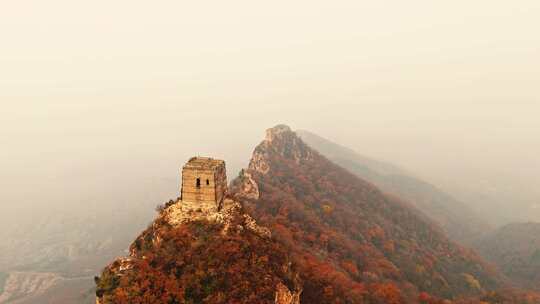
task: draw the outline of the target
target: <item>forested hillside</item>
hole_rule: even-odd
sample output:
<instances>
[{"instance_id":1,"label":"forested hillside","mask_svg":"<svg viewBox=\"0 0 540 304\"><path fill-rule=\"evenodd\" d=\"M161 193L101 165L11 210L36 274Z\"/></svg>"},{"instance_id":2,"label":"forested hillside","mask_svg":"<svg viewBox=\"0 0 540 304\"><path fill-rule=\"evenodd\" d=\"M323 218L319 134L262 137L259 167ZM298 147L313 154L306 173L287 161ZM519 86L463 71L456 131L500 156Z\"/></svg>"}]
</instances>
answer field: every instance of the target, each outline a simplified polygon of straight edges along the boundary
<instances>
[{"instance_id":1,"label":"forested hillside","mask_svg":"<svg viewBox=\"0 0 540 304\"><path fill-rule=\"evenodd\" d=\"M490 226L467 205L429 183L422 180L410 173L394 165L366 157L350 149L332 142L308 131L298 131L302 140L332 161L360 177L374 184L382 190L395 195L410 202L440 225L452 239L469 244L490 230Z\"/></svg>"},{"instance_id":2,"label":"forested hillside","mask_svg":"<svg viewBox=\"0 0 540 304\"><path fill-rule=\"evenodd\" d=\"M523 287L532 288L540 291L540 223L517 223L507 225L493 232L481 240L477 246L479 251L490 261L498 265L502 272Z\"/></svg>"},{"instance_id":3,"label":"forested hillside","mask_svg":"<svg viewBox=\"0 0 540 304\"><path fill-rule=\"evenodd\" d=\"M306 281L302 295L303 303L360 303L365 300L369 303L398 303L415 299L423 293L443 298L453 298L465 295L475 295L499 286L499 276L473 252L450 241L441 230L414 208L393 196L386 195L372 184L359 178L333 163L308 146L286 126L278 126L267 131L267 138L255 149L250 165L234 184L233 195L238 199L244 200L249 211L260 224L271 228L277 238L291 249L293 257Z\"/></svg>"}]
</instances>

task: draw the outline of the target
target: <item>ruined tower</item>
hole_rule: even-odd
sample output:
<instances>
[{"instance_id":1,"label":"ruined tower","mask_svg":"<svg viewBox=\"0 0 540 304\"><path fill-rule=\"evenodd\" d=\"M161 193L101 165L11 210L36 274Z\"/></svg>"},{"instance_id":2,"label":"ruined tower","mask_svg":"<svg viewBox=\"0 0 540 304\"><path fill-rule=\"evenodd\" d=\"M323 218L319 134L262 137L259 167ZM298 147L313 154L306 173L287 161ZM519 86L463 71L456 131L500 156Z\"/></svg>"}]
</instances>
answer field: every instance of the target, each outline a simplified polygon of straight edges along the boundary
<instances>
[{"instance_id":1,"label":"ruined tower","mask_svg":"<svg viewBox=\"0 0 540 304\"><path fill-rule=\"evenodd\" d=\"M186 163L182 169L182 175L181 198L183 202L197 203L203 208L215 208L220 209L227 190L227 181L225 163L224 161L206 157L193 157Z\"/></svg>"}]
</instances>

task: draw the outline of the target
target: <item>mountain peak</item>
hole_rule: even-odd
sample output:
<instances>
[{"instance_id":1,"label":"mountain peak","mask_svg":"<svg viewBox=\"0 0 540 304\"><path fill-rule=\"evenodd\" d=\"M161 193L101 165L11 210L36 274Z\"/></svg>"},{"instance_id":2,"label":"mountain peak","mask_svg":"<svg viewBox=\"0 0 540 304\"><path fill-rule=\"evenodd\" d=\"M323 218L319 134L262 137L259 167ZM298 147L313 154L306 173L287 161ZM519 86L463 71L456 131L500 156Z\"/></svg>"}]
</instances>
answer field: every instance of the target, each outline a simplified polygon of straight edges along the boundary
<instances>
[{"instance_id":1,"label":"mountain peak","mask_svg":"<svg viewBox=\"0 0 540 304\"><path fill-rule=\"evenodd\" d=\"M261 173L266 174L271 168L270 163L277 158L293 161L298 164L302 162L313 158L313 150L311 150L291 128L286 125L281 124L266 130L266 137L255 149L251 160L249 168Z\"/></svg>"},{"instance_id":2,"label":"mountain peak","mask_svg":"<svg viewBox=\"0 0 540 304\"><path fill-rule=\"evenodd\" d=\"M271 142L275 139L277 139L281 138L284 134L294 133L289 126L288 126L284 124L279 124L272 128L267 129L266 132L266 141Z\"/></svg>"}]
</instances>

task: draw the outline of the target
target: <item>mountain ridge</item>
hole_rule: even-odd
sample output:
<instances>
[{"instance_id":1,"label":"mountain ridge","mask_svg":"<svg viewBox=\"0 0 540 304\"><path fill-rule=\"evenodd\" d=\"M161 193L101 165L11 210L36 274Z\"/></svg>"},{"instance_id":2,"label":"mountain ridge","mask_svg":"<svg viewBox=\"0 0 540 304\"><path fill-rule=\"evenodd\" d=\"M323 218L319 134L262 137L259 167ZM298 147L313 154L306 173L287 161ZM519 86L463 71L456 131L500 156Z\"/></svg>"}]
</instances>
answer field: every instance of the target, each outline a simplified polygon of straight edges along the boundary
<instances>
[{"instance_id":1,"label":"mountain ridge","mask_svg":"<svg viewBox=\"0 0 540 304\"><path fill-rule=\"evenodd\" d=\"M159 209L159 217L131 244L129 257L118 259L105 268L100 277L96 279L97 303L267 303L282 304L363 303L367 304L432 303L476 303L459 301L464 298L479 297L504 285L503 278L471 250L462 247L449 240L443 231L409 203L384 193L371 183L338 166L310 147L287 126L279 125L267 130L265 139L254 149L249 165L231 184L223 205L201 204L195 195L195 201L172 200ZM202 178L190 176L192 184L203 187ZM208 180L203 184L212 187L212 181Z\"/></svg>"},{"instance_id":2,"label":"mountain ridge","mask_svg":"<svg viewBox=\"0 0 540 304\"><path fill-rule=\"evenodd\" d=\"M413 174L394 165L363 156L351 149L333 142L308 131L301 130L298 135L307 143L332 161L360 177L371 182L382 190L406 200L414 205L444 229L452 239L469 245L492 229L486 222L464 203L458 200L431 184L420 179Z\"/></svg>"},{"instance_id":3,"label":"mountain ridge","mask_svg":"<svg viewBox=\"0 0 540 304\"><path fill-rule=\"evenodd\" d=\"M395 292L387 292L398 299L412 299L422 292L429 292L436 296L445 297L478 293L470 286L479 286L489 288L497 286L497 274L473 252L449 241L441 230L408 204L383 193L371 183L361 179L341 167L334 164L306 144L288 127L280 125L267 130L266 137L255 149L249 166L233 184L232 196L245 200L246 207L255 219L278 235L279 239L290 247L300 264L311 264L313 268L321 267L335 277L340 277L340 284L347 287L349 292L330 282L326 285L340 298L352 301L366 301L376 289L385 287ZM332 301L332 297L321 293L325 286L306 286L301 298L308 303L315 301ZM440 278L427 283L418 272ZM309 273L315 277L313 281L326 280L316 273ZM422 264L432 265L429 270L415 268ZM456 267L460 272L448 271L447 267ZM415 255L417 263L406 261ZM419 260L429 257L430 262ZM309 267L303 267L302 271L309 271ZM244 189L253 190L244 193ZM440 268L440 272L432 270ZM468 261L464 264L459 260Z\"/></svg>"}]
</instances>

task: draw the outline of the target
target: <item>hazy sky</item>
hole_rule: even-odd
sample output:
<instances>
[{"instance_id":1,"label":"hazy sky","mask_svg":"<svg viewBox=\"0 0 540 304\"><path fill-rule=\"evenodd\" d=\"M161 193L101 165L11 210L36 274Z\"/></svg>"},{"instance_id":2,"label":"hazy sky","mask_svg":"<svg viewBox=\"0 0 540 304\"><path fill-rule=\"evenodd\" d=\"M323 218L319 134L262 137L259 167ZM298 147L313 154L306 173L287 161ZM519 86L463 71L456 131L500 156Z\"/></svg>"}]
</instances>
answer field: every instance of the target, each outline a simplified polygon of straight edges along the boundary
<instances>
[{"instance_id":1,"label":"hazy sky","mask_svg":"<svg viewBox=\"0 0 540 304\"><path fill-rule=\"evenodd\" d=\"M0 5L0 159L2 189L0 193L0 209L10 206L34 206L69 200L75 204L78 197L121 183L136 185L143 178L177 178L179 165L194 153L224 157L235 170L247 162L252 149L262 138L264 129L282 122L335 140L369 156L395 162L420 175L440 183L483 183L527 190L528 199L540 198L540 191L536 189L540 170L540 2L536 0L417 1L130 1L17 0Z\"/></svg>"}]
</instances>

